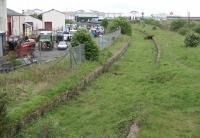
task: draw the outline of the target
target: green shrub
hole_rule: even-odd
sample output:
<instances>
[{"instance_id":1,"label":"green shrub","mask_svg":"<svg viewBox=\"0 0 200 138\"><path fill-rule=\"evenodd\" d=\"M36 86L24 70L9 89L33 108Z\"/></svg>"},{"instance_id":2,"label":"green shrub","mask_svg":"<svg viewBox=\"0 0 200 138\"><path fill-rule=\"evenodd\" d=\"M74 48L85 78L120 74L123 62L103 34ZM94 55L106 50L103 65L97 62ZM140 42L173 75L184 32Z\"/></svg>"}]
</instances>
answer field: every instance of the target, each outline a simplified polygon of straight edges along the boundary
<instances>
[{"instance_id":1,"label":"green shrub","mask_svg":"<svg viewBox=\"0 0 200 138\"><path fill-rule=\"evenodd\" d=\"M92 41L92 38L89 32L85 29L81 28L82 29L78 29L76 33L73 35L71 43L72 47L78 46L80 44L84 44L85 42Z\"/></svg>"},{"instance_id":2,"label":"green shrub","mask_svg":"<svg viewBox=\"0 0 200 138\"><path fill-rule=\"evenodd\" d=\"M74 24L75 22L75 21L67 19L65 20L65 24Z\"/></svg>"},{"instance_id":3,"label":"green shrub","mask_svg":"<svg viewBox=\"0 0 200 138\"><path fill-rule=\"evenodd\" d=\"M157 28L158 27L154 26L153 25L152 30L157 30Z\"/></svg>"},{"instance_id":4,"label":"green shrub","mask_svg":"<svg viewBox=\"0 0 200 138\"><path fill-rule=\"evenodd\" d=\"M193 28L193 29L196 33L200 34L200 25L198 25Z\"/></svg>"},{"instance_id":5,"label":"green shrub","mask_svg":"<svg viewBox=\"0 0 200 138\"><path fill-rule=\"evenodd\" d=\"M180 28L178 31L178 33L182 35L186 35L186 34L190 33L190 29L188 28Z\"/></svg>"},{"instance_id":6,"label":"green shrub","mask_svg":"<svg viewBox=\"0 0 200 138\"><path fill-rule=\"evenodd\" d=\"M200 42L200 38L199 34L193 33L189 33L186 37L184 41L186 47L197 47L198 46Z\"/></svg>"},{"instance_id":7,"label":"green shrub","mask_svg":"<svg viewBox=\"0 0 200 138\"><path fill-rule=\"evenodd\" d=\"M76 32L72 38L72 42L71 43L72 47L78 46L80 44L84 44L85 46L85 55L87 60L98 60L99 54L99 50L97 45L93 39L92 38L89 32L85 29L82 28L80 29Z\"/></svg>"},{"instance_id":8,"label":"green shrub","mask_svg":"<svg viewBox=\"0 0 200 138\"><path fill-rule=\"evenodd\" d=\"M132 33L131 23L125 18L121 17L119 17L115 19L111 21L111 22L108 27L110 31L114 31L118 29L120 27L121 28L121 32L122 34L131 35Z\"/></svg>"},{"instance_id":9,"label":"green shrub","mask_svg":"<svg viewBox=\"0 0 200 138\"><path fill-rule=\"evenodd\" d=\"M161 25L159 21L152 19L145 19L144 22L146 24L152 25L158 27L162 26Z\"/></svg>"},{"instance_id":10,"label":"green shrub","mask_svg":"<svg viewBox=\"0 0 200 138\"><path fill-rule=\"evenodd\" d=\"M103 26L106 30L109 24L109 20L107 19L103 19L101 23L102 27Z\"/></svg>"},{"instance_id":11,"label":"green shrub","mask_svg":"<svg viewBox=\"0 0 200 138\"><path fill-rule=\"evenodd\" d=\"M89 60L93 61L98 60L99 56L99 50L97 45L95 41L91 40L93 41L89 41L85 43L85 55L87 60Z\"/></svg>"},{"instance_id":12,"label":"green shrub","mask_svg":"<svg viewBox=\"0 0 200 138\"><path fill-rule=\"evenodd\" d=\"M0 91L0 137L5 128L6 118L6 112L7 106L6 108L7 102L6 94L5 93Z\"/></svg>"},{"instance_id":13,"label":"green shrub","mask_svg":"<svg viewBox=\"0 0 200 138\"><path fill-rule=\"evenodd\" d=\"M184 27L187 23L187 21L185 20L180 19L172 21L170 26L170 30L174 31L178 31L180 28Z\"/></svg>"}]
</instances>

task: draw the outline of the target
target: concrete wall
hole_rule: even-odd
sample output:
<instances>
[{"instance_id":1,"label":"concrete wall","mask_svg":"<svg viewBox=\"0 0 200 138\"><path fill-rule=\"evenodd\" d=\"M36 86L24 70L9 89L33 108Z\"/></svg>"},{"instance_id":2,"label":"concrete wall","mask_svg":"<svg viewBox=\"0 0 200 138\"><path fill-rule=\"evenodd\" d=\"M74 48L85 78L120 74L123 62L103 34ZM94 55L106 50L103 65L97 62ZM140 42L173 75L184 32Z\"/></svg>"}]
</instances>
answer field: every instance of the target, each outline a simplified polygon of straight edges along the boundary
<instances>
[{"instance_id":1,"label":"concrete wall","mask_svg":"<svg viewBox=\"0 0 200 138\"><path fill-rule=\"evenodd\" d=\"M52 29L55 30L63 30L65 27L65 14L55 10L50 10L52 11L49 11L45 13L43 13L43 19L42 17L43 21L43 26L45 22L52 22Z\"/></svg>"},{"instance_id":2,"label":"concrete wall","mask_svg":"<svg viewBox=\"0 0 200 138\"><path fill-rule=\"evenodd\" d=\"M0 0L0 31L2 31L6 32L7 30L7 13L6 0Z\"/></svg>"},{"instance_id":3,"label":"concrete wall","mask_svg":"<svg viewBox=\"0 0 200 138\"><path fill-rule=\"evenodd\" d=\"M33 24L33 30L43 29L44 27L43 26L43 22L42 21L31 16L24 16L25 19L23 20L26 22L32 22Z\"/></svg>"},{"instance_id":4,"label":"concrete wall","mask_svg":"<svg viewBox=\"0 0 200 138\"><path fill-rule=\"evenodd\" d=\"M13 16L11 17L12 27L12 35L23 35L23 25L25 22L24 16Z\"/></svg>"},{"instance_id":5,"label":"concrete wall","mask_svg":"<svg viewBox=\"0 0 200 138\"><path fill-rule=\"evenodd\" d=\"M0 38L1 36L0 41L0 57L4 56L3 55L3 48L5 45L5 38L4 40L5 36L2 35L6 32L7 32L7 11L6 0L0 0L0 34L1 32Z\"/></svg>"}]
</instances>

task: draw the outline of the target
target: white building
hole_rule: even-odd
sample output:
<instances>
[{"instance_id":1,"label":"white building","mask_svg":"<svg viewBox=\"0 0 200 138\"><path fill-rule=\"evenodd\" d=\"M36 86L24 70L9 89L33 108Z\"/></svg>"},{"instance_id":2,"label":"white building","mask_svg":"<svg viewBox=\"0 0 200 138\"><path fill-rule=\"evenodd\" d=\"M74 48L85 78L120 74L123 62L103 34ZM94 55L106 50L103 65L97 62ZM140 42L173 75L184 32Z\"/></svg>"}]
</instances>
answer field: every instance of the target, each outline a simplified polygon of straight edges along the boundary
<instances>
[{"instance_id":1,"label":"white building","mask_svg":"<svg viewBox=\"0 0 200 138\"><path fill-rule=\"evenodd\" d=\"M73 12L66 12L65 14L65 18L66 20L70 20L75 21L75 13Z\"/></svg>"},{"instance_id":2,"label":"white building","mask_svg":"<svg viewBox=\"0 0 200 138\"><path fill-rule=\"evenodd\" d=\"M158 20L166 20L168 16L168 14L164 13L159 13L157 14L153 14L151 15L153 19Z\"/></svg>"},{"instance_id":3,"label":"white building","mask_svg":"<svg viewBox=\"0 0 200 138\"><path fill-rule=\"evenodd\" d=\"M123 15L123 13L105 13L105 17L104 18L110 19L114 19L118 17L122 17Z\"/></svg>"},{"instance_id":4,"label":"white building","mask_svg":"<svg viewBox=\"0 0 200 138\"><path fill-rule=\"evenodd\" d=\"M50 10L46 12L42 13L42 17L44 29L47 30L63 30L65 27L65 14L57 10L53 9L51 10Z\"/></svg>"},{"instance_id":5,"label":"white building","mask_svg":"<svg viewBox=\"0 0 200 138\"><path fill-rule=\"evenodd\" d=\"M31 25L33 30L43 29L43 24L42 20L40 20L31 16L24 16L25 20L24 19L25 23L27 23Z\"/></svg>"},{"instance_id":6,"label":"white building","mask_svg":"<svg viewBox=\"0 0 200 138\"><path fill-rule=\"evenodd\" d=\"M28 10L23 10L23 15L32 15L37 14L38 15L42 13L42 10L38 9L32 9L34 10L26 9Z\"/></svg>"},{"instance_id":7,"label":"white building","mask_svg":"<svg viewBox=\"0 0 200 138\"><path fill-rule=\"evenodd\" d=\"M7 28L7 32L8 36L13 35L24 35L25 25L24 26L25 20L24 15L21 14L14 11L10 9L7 9L7 24L8 24Z\"/></svg>"}]
</instances>

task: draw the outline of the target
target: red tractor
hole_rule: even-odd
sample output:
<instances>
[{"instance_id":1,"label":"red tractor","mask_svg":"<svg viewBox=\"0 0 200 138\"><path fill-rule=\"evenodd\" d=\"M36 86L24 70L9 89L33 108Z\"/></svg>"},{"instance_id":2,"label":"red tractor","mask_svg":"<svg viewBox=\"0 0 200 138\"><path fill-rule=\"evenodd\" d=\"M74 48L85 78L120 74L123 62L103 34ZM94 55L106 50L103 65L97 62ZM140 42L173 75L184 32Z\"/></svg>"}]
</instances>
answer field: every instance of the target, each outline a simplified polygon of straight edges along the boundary
<instances>
[{"instance_id":1,"label":"red tractor","mask_svg":"<svg viewBox=\"0 0 200 138\"><path fill-rule=\"evenodd\" d=\"M17 43L17 46L15 50L16 52L17 57L34 57L34 51L36 43L37 42L33 39L29 39L25 40L19 41Z\"/></svg>"}]
</instances>

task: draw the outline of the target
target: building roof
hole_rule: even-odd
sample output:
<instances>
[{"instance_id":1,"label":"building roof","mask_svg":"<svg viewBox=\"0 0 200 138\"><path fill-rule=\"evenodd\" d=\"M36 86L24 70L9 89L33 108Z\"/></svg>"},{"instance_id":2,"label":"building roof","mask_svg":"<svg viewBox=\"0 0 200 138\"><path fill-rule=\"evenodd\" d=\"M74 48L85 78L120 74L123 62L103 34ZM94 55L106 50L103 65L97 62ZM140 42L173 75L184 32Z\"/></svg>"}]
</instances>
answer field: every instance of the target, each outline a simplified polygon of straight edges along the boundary
<instances>
[{"instance_id":1,"label":"building roof","mask_svg":"<svg viewBox=\"0 0 200 138\"><path fill-rule=\"evenodd\" d=\"M7 9L7 15L10 16L24 16L22 14L8 8Z\"/></svg>"},{"instance_id":2,"label":"building roof","mask_svg":"<svg viewBox=\"0 0 200 138\"><path fill-rule=\"evenodd\" d=\"M56 11L62 14L65 14L63 12L53 9L50 10L42 13L43 14L53 11Z\"/></svg>"}]
</instances>

